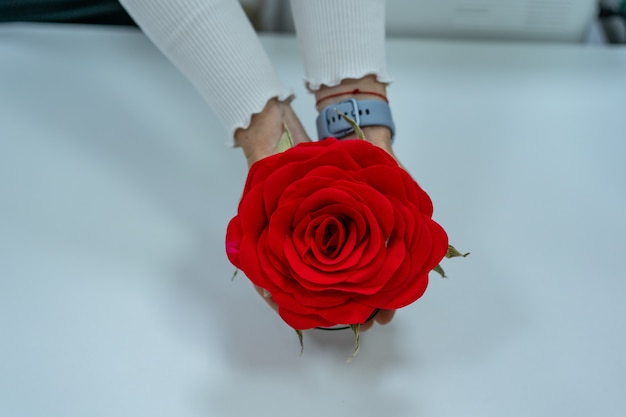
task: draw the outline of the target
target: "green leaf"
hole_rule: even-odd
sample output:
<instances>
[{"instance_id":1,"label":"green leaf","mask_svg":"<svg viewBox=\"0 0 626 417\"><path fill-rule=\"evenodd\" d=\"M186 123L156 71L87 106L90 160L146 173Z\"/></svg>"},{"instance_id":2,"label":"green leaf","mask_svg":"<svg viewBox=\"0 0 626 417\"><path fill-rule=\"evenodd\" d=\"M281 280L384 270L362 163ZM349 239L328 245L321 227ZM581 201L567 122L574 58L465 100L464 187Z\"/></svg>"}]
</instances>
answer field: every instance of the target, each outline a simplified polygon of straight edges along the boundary
<instances>
[{"instance_id":1,"label":"green leaf","mask_svg":"<svg viewBox=\"0 0 626 417\"><path fill-rule=\"evenodd\" d=\"M345 114L343 114L336 109L334 109L335 113L337 113L339 117L344 118L350 125L354 130L358 138L362 140L365 140L365 136L363 132L359 126L357 125L355 121Z\"/></svg>"},{"instance_id":2,"label":"green leaf","mask_svg":"<svg viewBox=\"0 0 626 417\"><path fill-rule=\"evenodd\" d=\"M294 329L298 337L300 345L301 350L300 351L300 355L304 354L303 353L304 348L303 339L303 333L301 330L295 329Z\"/></svg>"},{"instance_id":3,"label":"green leaf","mask_svg":"<svg viewBox=\"0 0 626 417\"><path fill-rule=\"evenodd\" d=\"M354 334L355 340L355 348L352 354L347 360L348 363L351 363L359 352L360 348L360 324L351 324L350 327Z\"/></svg>"},{"instance_id":4,"label":"green leaf","mask_svg":"<svg viewBox=\"0 0 626 417\"><path fill-rule=\"evenodd\" d=\"M291 135L289 130L285 124L284 127L284 131L280 138L274 153L280 153L294 146L294 143Z\"/></svg>"},{"instance_id":5,"label":"green leaf","mask_svg":"<svg viewBox=\"0 0 626 417\"><path fill-rule=\"evenodd\" d=\"M470 254L469 252L464 254L463 254L451 245L448 245L448 249L446 254L445 256L446 258L461 257L466 257Z\"/></svg>"}]
</instances>

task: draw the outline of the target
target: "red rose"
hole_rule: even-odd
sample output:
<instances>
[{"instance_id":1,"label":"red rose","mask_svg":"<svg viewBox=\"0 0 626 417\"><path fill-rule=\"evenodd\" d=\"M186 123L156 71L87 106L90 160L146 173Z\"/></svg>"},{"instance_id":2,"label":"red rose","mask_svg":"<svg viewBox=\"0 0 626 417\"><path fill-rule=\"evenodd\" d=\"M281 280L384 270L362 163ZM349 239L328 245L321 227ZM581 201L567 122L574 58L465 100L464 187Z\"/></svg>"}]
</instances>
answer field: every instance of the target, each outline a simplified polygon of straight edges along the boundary
<instances>
[{"instance_id":1,"label":"red rose","mask_svg":"<svg viewBox=\"0 0 626 417\"><path fill-rule=\"evenodd\" d=\"M300 144L283 152L258 161L250 169L236 216L229 223L226 235L226 250L229 260L256 285L270 292L284 321L295 329L364 323L376 309L397 309L412 303L424 293L428 282L428 273L443 259L448 247L446 232L432 219L433 206L429 197L410 176L390 155L364 140L338 140L329 138L321 141Z\"/></svg>"}]
</instances>

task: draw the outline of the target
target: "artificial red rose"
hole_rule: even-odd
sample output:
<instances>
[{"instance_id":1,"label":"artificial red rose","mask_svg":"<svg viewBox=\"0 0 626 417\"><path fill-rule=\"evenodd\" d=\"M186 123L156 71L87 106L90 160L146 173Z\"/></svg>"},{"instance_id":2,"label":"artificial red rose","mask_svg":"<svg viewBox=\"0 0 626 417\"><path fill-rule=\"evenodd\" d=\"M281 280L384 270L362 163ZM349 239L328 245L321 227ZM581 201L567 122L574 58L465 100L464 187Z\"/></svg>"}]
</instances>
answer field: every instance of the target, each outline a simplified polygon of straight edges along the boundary
<instances>
[{"instance_id":1,"label":"artificial red rose","mask_svg":"<svg viewBox=\"0 0 626 417\"><path fill-rule=\"evenodd\" d=\"M317 327L364 323L376 309L396 309L406 306L421 297L427 286L429 272L443 259L448 247L447 235L442 227L431 219L433 209L431 199L396 161L384 151L364 140L338 140L330 138L318 142L302 143L281 153L262 159L251 166L237 214L229 223L226 235L226 250L229 260L256 285L270 292L284 321L295 329L302 330Z\"/></svg>"}]
</instances>

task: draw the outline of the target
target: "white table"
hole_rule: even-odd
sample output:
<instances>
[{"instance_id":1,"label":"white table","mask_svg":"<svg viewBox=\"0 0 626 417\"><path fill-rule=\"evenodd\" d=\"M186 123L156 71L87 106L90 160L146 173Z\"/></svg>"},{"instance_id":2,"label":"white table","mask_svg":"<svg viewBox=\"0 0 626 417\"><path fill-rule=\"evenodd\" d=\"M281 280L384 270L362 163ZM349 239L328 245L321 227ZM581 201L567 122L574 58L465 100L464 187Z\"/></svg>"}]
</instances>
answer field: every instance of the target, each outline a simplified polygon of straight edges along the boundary
<instances>
[{"instance_id":1,"label":"white table","mask_svg":"<svg viewBox=\"0 0 626 417\"><path fill-rule=\"evenodd\" d=\"M0 415L13 417L158 416L482 416L626 416L626 113L626 50L584 46L426 42L415 40L389 40L389 67L396 81L389 91L398 128L396 150L404 164L434 198L436 219L447 228L452 242L471 257L444 262L450 279L433 278L425 297L399 313L392 324L363 334L361 352L352 364L345 364L353 345L349 332L305 332L305 354L300 357L296 336L256 295L243 275L231 282L232 269L223 252L224 227L234 212L247 171L240 151L225 148L226 132L185 79L135 30L76 26L0 25ZM294 105L312 134L314 103L304 90L296 43L292 37L266 36L262 39L285 81L299 95Z\"/></svg>"}]
</instances>

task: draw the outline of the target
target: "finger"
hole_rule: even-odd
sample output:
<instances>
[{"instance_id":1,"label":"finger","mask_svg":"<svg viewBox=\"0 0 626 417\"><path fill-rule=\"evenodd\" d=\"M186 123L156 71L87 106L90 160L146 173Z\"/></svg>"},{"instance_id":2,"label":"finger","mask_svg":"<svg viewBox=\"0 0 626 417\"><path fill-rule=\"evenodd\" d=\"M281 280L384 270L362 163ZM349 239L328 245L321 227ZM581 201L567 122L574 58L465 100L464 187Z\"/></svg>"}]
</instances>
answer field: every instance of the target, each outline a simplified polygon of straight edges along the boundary
<instances>
[{"instance_id":1,"label":"finger","mask_svg":"<svg viewBox=\"0 0 626 417\"><path fill-rule=\"evenodd\" d=\"M368 320L367 322L360 325L359 328L359 332L363 332L367 331L372 328L374 324L374 320L372 319L373 320Z\"/></svg>"},{"instance_id":2,"label":"finger","mask_svg":"<svg viewBox=\"0 0 626 417\"><path fill-rule=\"evenodd\" d=\"M270 293L266 290L260 287L256 286L255 285L255 289L259 295L263 298L270 307L276 311L278 311L278 306L276 302L273 299Z\"/></svg>"},{"instance_id":3,"label":"finger","mask_svg":"<svg viewBox=\"0 0 626 417\"><path fill-rule=\"evenodd\" d=\"M382 325L385 325L389 323L393 318L395 314L395 310L380 310L378 314L375 316L374 320L378 323Z\"/></svg>"},{"instance_id":4,"label":"finger","mask_svg":"<svg viewBox=\"0 0 626 417\"><path fill-rule=\"evenodd\" d=\"M393 318L395 314L395 310L379 310L373 318L369 320L365 323L361 325L359 330L362 332L371 329L374 325L375 322L381 325L385 325L389 323Z\"/></svg>"}]
</instances>

